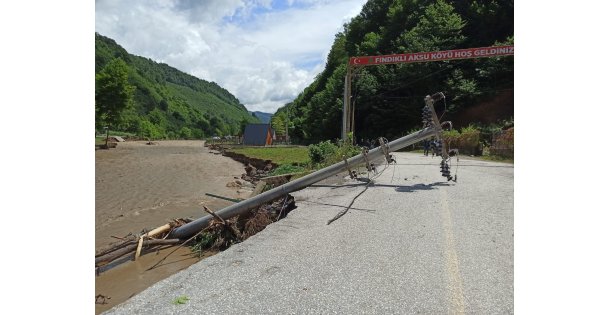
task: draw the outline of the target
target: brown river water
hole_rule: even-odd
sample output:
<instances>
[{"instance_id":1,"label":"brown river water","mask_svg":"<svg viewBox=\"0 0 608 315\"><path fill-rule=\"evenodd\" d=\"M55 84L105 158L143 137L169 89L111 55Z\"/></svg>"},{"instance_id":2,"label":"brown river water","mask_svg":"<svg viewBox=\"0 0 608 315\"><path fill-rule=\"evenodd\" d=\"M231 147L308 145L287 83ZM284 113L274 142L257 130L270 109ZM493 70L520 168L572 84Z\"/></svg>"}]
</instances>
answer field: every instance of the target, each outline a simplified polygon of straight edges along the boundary
<instances>
[{"instance_id":1,"label":"brown river water","mask_svg":"<svg viewBox=\"0 0 608 315\"><path fill-rule=\"evenodd\" d=\"M145 141L120 142L117 147L109 150L95 150L95 250L100 249L131 233L136 234L145 229L149 230L163 225L175 218L198 218L206 214L202 209L203 204L213 210L218 210L233 203L204 195L210 193L231 198L247 198L252 191L241 188L228 188L226 184L240 177L244 170L243 165L229 158L218 155L204 147L202 141L159 141L154 145L147 145ZM126 263L104 272L95 278L95 294L107 297L106 304L95 304L96 315L124 301L153 284L185 268L198 261L198 257L192 257L188 248L182 248L172 254L159 266L151 270L147 270L175 249L171 248L159 252L142 255L139 260Z\"/></svg>"}]
</instances>

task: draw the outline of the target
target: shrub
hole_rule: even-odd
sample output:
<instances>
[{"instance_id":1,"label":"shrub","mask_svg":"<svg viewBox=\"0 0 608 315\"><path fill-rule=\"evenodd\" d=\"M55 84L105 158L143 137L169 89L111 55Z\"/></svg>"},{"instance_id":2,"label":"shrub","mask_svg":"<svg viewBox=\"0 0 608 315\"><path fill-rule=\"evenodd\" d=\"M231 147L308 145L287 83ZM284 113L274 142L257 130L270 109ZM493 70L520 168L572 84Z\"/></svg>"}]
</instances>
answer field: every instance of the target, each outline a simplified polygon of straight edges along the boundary
<instances>
[{"instance_id":1,"label":"shrub","mask_svg":"<svg viewBox=\"0 0 608 315\"><path fill-rule=\"evenodd\" d=\"M458 145L461 149L470 154L477 154L479 146L480 140L480 131L470 124L469 126L461 129L461 133Z\"/></svg>"},{"instance_id":2,"label":"shrub","mask_svg":"<svg viewBox=\"0 0 608 315\"><path fill-rule=\"evenodd\" d=\"M196 129L191 129L192 134L192 138L197 139L201 139L203 138L203 134L202 130L198 129L194 128Z\"/></svg>"},{"instance_id":3,"label":"shrub","mask_svg":"<svg viewBox=\"0 0 608 315\"><path fill-rule=\"evenodd\" d=\"M447 147L448 148L457 148L459 145L459 143L461 135L457 130L453 129L449 131L444 131L442 135L444 140Z\"/></svg>"},{"instance_id":4,"label":"shrub","mask_svg":"<svg viewBox=\"0 0 608 315\"><path fill-rule=\"evenodd\" d=\"M312 163L315 164L321 164L325 162L326 157L334 154L338 149L338 147L332 143L328 139L327 141L321 142L315 145L309 145L308 150L308 154Z\"/></svg>"},{"instance_id":5,"label":"shrub","mask_svg":"<svg viewBox=\"0 0 608 315\"><path fill-rule=\"evenodd\" d=\"M149 121L145 119L143 119L140 123L140 128L139 132L141 137L151 139L159 139L163 137L164 137L164 133L160 128Z\"/></svg>"},{"instance_id":6,"label":"shrub","mask_svg":"<svg viewBox=\"0 0 608 315\"><path fill-rule=\"evenodd\" d=\"M349 139L345 142L341 140L338 143L337 150L332 154L326 157L325 162L326 165L329 165L343 161L344 157L349 158L356 155L361 153L361 148L352 144L352 135L349 135Z\"/></svg>"},{"instance_id":7,"label":"shrub","mask_svg":"<svg viewBox=\"0 0 608 315\"><path fill-rule=\"evenodd\" d=\"M190 128L184 126L184 127L181 128L180 133L180 137L184 139L188 139L192 138L192 132Z\"/></svg>"},{"instance_id":8,"label":"shrub","mask_svg":"<svg viewBox=\"0 0 608 315\"><path fill-rule=\"evenodd\" d=\"M344 157L349 158L362 152L359 147L352 144L352 132L346 141L339 140L337 146L328 140L315 145L309 145L309 156L313 165L315 164L325 166L337 163L343 160Z\"/></svg>"},{"instance_id":9,"label":"shrub","mask_svg":"<svg viewBox=\"0 0 608 315\"><path fill-rule=\"evenodd\" d=\"M208 233L203 233L195 237L191 246L190 244L191 251L200 255L201 255L204 250L210 247L215 241L215 240L212 234Z\"/></svg>"}]
</instances>

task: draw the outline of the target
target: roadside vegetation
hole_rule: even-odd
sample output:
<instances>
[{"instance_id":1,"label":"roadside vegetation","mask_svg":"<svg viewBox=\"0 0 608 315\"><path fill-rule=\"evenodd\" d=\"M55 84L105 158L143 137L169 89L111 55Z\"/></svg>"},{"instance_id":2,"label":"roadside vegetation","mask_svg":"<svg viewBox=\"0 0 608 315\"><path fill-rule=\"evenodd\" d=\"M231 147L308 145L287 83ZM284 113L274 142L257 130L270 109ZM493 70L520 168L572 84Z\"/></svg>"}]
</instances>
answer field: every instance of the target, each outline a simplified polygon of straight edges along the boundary
<instances>
[{"instance_id":1,"label":"roadside vegetation","mask_svg":"<svg viewBox=\"0 0 608 315\"><path fill-rule=\"evenodd\" d=\"M310 160L308 154L308 148L303 146L275 146L271 147L244 147L240 148L236 147L227 148L228 151L244 155L250 158L255 158L263 160L270 160L279 166L268 175L271 176L296 173L305 173L311 170L310 167Z\"/></svg>"},{"instance_id":2,"label":"roadside vegetation","mask_svg":"<svg viewBox=\"0 0 608 315\"><path fill-rule=\"evenodd\" d=\"M356 56L371 56L433 51L502 45L510 45L514 43L513 1L459 1L369 0L363 6L361 13L344 24L344 29L336 34L323 71L293 101L278 109L276 114L288 123L288 133L294 142L309 144L340 137L345 75L349 58ZM424 96L439 91L446 93L445 111L442 103L443 120L451 120L457 128L465 127L472 123L490 124L513 116L513 56L493 58L467 59L454 61L385 65L361 68L353 82L353 100L356 104L355 122L357 138L375 139L381 136L391 140L401 136L405 130L420 129Z\"/></svg>"},{"instance_id":3,"label":"roadside vegetation","mask_svg":"<svg viewBox=\"0 0 608 315\"><path fill-rule=\"evenodd\" d=\"M291 146L231 148L227 150L253 158L269 160L279 165L268 175L272 176L293 173L305 173L314 171L339 162L361 153L361 147L352 144L352 133L347 141L338 140L332 141L324 141L306 146ZM509 119L494 124L484 125L478 125L472 124L462 128L443 132L444 140L447 149L458 149L461 156L472 157L476 159L509 163L514 163L513 120ZM404 151L423 152L421 142L405 149Z\"/></svg>"},{"instance_id":4,"label":"roadside vegetation","mask_svg":"<svg viewBox=\"0 0 608 315\"><path fill-rule=\"evenodd\" d=\"M479 159L488 161L497 162L501 162L505 163L514 164L514 158L502 157L501 156L486 154L488 155L482 155Z\"/></svg>"},{"instance_id":5,"label":"roadside vegetation","mask_svg":"<svg viewBox=\"0 0 608 315\"><path fill-rule=\"evenodd\" d=\"M312 144L307 147L303 146L291 146L259 147L232 148L226 149L232 152L239 153L251 158L255 158L265 160L270 160L279 166L268 175L272 176L295 173L305 173L314 171L333 164L342 161L344 157L349 158L360 153L362 148L352 144L352 134L346 142L339 140L333 141L324 141L317 144Z\"/></svg>"},{"instance_id":6,"label":"roadside vegetation","mask_svg":"<svg viewBox=\"0 0 608 315\"><path fill-rule=\"evenodd\" d=\"M307 148L302 146L277 146L273 147L255 147L233 148L229 150L252 158L256 158L264 160L271 160L280 166L285 165L304 165L308 163L309 159L307 153Z\"/></svg>"}]
</instances>

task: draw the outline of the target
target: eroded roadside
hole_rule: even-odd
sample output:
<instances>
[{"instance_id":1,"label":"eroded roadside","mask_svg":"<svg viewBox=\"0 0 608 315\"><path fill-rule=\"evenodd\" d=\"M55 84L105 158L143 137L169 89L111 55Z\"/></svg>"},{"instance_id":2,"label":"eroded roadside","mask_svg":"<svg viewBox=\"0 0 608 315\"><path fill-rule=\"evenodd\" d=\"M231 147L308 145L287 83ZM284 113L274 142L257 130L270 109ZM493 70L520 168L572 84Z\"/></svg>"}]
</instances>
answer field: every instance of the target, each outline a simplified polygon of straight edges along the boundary
<instances>
[{"instance_id":1,"label":"eroded roadside","mask_svg":"<svg viewBox=\"0 0 608 315\"><path fill-rule=\"evenodd\" d=\"M240 162L222 157L217 152L204 148L202 141L163 141L151 146L143 142L123 142L115 149L96 152L96 250L131 233L136 234L145 229L149 230L177 218L197 218L206 214L201 209L205 206L214 211L229 206L232 202L207 195L209 193L235 199L246 199L253 193L255 182L273 168L272 164L240 158ZM288 208L286 199L280 207L284 214L270 211L248 218L236 218L228 225L239 234L215 239L217 244L210 244L201 256L193 255L188 247L171 247L143 255L136 261L121 264L96 276L96 315L128 299L153 284L225 248L227 244L239 242L263 229L267 225L287 213L293 202L293 197ZM226 229L216 225L215 234L222 235Z\"/></svg>"}]
</instances>

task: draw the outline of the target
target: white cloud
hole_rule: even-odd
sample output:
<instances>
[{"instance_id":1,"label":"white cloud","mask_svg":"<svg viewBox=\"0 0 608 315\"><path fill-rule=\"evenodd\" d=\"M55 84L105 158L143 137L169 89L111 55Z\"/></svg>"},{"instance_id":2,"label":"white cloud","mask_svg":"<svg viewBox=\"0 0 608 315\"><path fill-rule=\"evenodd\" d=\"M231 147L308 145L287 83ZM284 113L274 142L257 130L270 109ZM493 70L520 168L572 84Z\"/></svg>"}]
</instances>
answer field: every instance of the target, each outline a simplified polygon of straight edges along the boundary
<instances>
[{"instance_id":1,"label":"white cloud","mask_svg":"<svg viewBox=\"0 0 608 315\"><path fill-rule=\"evenodd\" d=\"M198 1L158 0L154 1L140 0L125 1L111 0L97 0L96 5L96 31L115 40L129 52L165 63L205 80L214 81L234 94L251 111L274 112L277 108L294 99L314 78L322 69L336 33L342 30L342 25L359 12L365 0L330 1L326 0L295 0L284 2L278 7L269 0L220 0Z\"/></svg>"}]
</instances>

